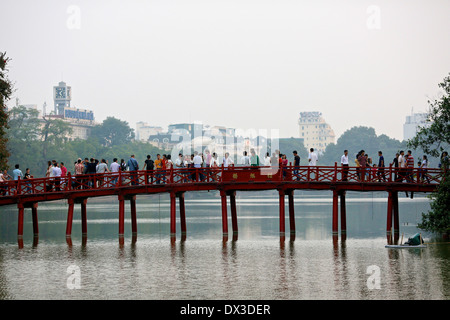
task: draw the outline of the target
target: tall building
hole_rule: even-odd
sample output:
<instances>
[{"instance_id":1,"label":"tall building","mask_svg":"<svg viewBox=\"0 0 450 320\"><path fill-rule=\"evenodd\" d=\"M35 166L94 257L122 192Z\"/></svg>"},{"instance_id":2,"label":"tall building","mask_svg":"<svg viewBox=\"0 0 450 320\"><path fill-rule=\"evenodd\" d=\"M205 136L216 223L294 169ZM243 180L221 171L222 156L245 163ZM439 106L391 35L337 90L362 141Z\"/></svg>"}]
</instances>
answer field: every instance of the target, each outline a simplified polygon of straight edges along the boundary
<instances>
[{"instance_id":1,"label":"tall building","mask_svg":"<svg viewBox=\"0 0 450 320\"><path fill-rule=\"evenodd\" d=\"M298 121L299 127L299 137L304 139L304 144L307 149L313 148L318 154L323 153L328 145L335 142L335 136L334 132L329 124L327 124L322 116L322 113L317 111L313 111L311 112L300 112L300 116Z\"/></svg>"},{"instance_id":2,"label":"tall building","mask_svg":"<svg viewBox=\"0 0 450 320\"><path fill-rule=\"evenodd\" d=\"M63 115L64 113L64 108L68 107L69 109L70 107L71 95L71 87L67 86L65 82L61 81L58 85L53 87L54 99L54 114L57 115Z\"/></svg>"},{"instance_id":3,"label":"tall building","mask_svg":"<svg viewBox=\"0 0 450 320\"><path fill-rule=\"evenodd\" d=\"M92 127L96 125L93 111L85 109L74 108L70 105L72 96L71 87L67 86L65 82L61 81L58 85L53 87L54 107L54 112L49 115L43 115L52 118L57 118L69 123L72 128L72 133L69 137L69 139L74 139L78 138L83 139L87 139L91 132Z\"/></svg>"},{"instance_id":4,"label":"tall building","mask_svg":"<svg viewBox=\"0 0 450 320\"><path fill-rule=\"evenodd\" d=\"M431 124L425 120L427 120L428 113L415 113L411 112L411 115L407 116L406 115L406 120L403 126L403 138L404 140L408 140L414 138L419 129L419 127L427 127Z\"/></svg>"},{"instance_id":5,"label":"tall building","mask_svg":"<svg viewBox=\"0 0 450 320\"><path fill-rule=\"evenodd\" d=\"M150 136L155 135L162 133L163 129L162 127L148 125L148 123L141 121L136 123L136 137L135 135L136 140L138 140L146 142L148 141Z\"/></svg>"}]
</instances>

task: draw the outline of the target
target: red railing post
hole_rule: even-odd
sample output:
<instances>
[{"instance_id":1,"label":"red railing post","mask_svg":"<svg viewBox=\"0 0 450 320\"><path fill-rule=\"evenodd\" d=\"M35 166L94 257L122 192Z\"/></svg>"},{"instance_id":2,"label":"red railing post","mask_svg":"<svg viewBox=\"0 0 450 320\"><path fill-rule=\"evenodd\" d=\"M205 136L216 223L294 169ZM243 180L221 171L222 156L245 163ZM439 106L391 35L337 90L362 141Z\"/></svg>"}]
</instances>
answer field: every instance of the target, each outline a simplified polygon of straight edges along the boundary
<instances>
[{"instance_id":1,"label":"red railing post","mask_svg":"<svg viewBox=\"0 0 450 320\"><path fill-rule=\"evenodd\" d=\"M19 195L21 194L21 178L19 175L16 185L16 194Z\"/></svg>"},{"instance_id":2,"label":"red railing post","mask_svg":"<svg viewBox=\"0 0 450 320\"><path fill-rule=\"evenodd\" d=\"M64 191L68 191L71 190L71 174L72 173L68 172L66 177L67 179L66 184L64 189L66 190Z\"/></svg>"},{"instance_id":3,"label":"red railing post","mask_svg":"<svg viewBox=\"0 0 450 320\"><path fill-rule=\"evenodd\" d=\"M335 162L334 171L334 175L333 182L336 182L337 180L337 170L338 170L337 166L337 162Z\"/></svg>"}]
</instances>

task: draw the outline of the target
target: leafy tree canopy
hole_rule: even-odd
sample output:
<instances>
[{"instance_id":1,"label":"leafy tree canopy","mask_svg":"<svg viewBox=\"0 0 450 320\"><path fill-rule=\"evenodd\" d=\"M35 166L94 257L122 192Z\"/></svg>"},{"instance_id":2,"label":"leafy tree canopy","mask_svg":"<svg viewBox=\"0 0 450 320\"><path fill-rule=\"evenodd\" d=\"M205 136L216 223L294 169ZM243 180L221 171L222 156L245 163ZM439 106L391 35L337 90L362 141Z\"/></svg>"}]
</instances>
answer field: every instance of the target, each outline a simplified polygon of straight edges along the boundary
<instances>
[{"instance_id":1,"label":"leafy tree canopy","mask_svg":"<svg viewBox=\"0 0 450 320\"><path fill-rule=\"evenodd\" d=\"M100 143L106 147L121 145L131 142L132 139L134 139L134 129L131 128L126 121L123 121L113 117L107 117L103 122L103 123L97 126L92 130L91 135L98 138Z\"/></svg>"}]
</instances>

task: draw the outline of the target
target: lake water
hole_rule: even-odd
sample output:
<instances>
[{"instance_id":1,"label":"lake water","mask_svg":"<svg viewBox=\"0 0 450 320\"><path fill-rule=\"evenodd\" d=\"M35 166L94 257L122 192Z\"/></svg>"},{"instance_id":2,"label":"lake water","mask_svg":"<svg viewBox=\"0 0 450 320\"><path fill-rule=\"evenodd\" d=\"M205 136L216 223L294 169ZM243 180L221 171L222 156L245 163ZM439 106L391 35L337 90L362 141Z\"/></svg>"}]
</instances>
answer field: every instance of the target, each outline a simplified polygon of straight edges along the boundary
<instances>
[{"instance_id":1,"label":"lake water","mask_svg":"<svg viewBox=\"0 0 450 320\"><path fill-rule=\"evenodd\" d=\"M169 197L165 195L153 195L137 196L137 213L138 233L136 243L131 242L131 223L128 203L126 204L125 243L119 246L118 233L118 198L89 199L87 204L88 232L86 241L82 241L79 205L75 207L71 247L66 242L65 235L67 204L63 201L39 204L39 237L34 244L30 209L25 210L24 245L20 250L17 243L17 210L15 206L0 207L0 299L183 299L196 300L261 299L265 300L318 299L348 299L363 300L382 299L445 300L450 297L450 245L422 231L425 241L429 243L427 248L394 250L385 248L387 199L386 193L347 193L347 239L333 242L331 230L332 197L331 193L295 192L296 241L279 242L278 196L274 192L237 193L237 210L239 230L238 241L222 242L220 195L214 192L186 193L187 239L181 242L179 221L177 221L177 241L171 244L169 236ZM421 220L421 213L429 210L429 201L425 196L415 195L413 200L400 193L400 234L404 233L404 240L419 231L416 226ZM286 231L289 231L289 220L286 216ZM229 231L231 235L231 219L229 213Z\"/></svg>"}]
</instances>

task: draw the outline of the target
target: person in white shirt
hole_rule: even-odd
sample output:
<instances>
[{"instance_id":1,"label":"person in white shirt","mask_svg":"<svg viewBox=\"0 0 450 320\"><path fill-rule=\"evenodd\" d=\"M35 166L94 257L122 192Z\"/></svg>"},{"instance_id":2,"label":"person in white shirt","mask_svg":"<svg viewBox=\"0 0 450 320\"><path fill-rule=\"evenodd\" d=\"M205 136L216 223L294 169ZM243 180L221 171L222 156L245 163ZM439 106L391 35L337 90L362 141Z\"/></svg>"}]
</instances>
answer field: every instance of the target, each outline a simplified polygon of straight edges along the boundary
<instances>
[{"instance_id":1,"label":"person in white shirt","mask_svg":"<svg viewBox=\"0 0 450 320\"><path fill-rule=\"evenodd\" d=\"M58 166L57 162L54 162L53 164L52 173L53 178L54 176L54 181L55 191L60 191L61 174L61 170Z\"/></svg>"},{"instance_id":2,"label":"person in white shirt","mask_svg":"<svg viewBox=\"0 0 450 320\"><path fill-rule=\"evenodd\" d=\"M405 178L406 172L406 161L403 150L401 150L398 159L399 169L398 178L398 182L403 182L403 181L406 177Z\"/></svg>"},{"instance_id":3,"label":"person in white shirt","mask_svg":"<svg viewBox=\"0 0 450 320\"><path fill-rule=\"evenodd\" d=\"M271 158L269 152L267 152L264 159L264 166L271 166Z\"/></svg>"},{"instance_id":4,"label":"person in white shirt","mask_svg":"<svg viewBox=\"0 0 450 320\"><path fill-rule=\"evenodd\" d=\"M217 155L214 151L212 154L211 162L210 163L210 167L219 167L219 160L217 159Z\"/></svg>"},{"instance_id":5,"label":"person in white shirt","mask_svg":"<svg viewBox=\"0 0 450 320\"><path fill-rule=\"evenodd\" d=\"M179 153L178 157L175 161L175 166L174 168L176 169L180 169L184 167L183 155L180 153Z\"/></svg>"},{"instance_id":6,"label":"person in white shirt","mask_svg":"<svg viewBox=\"0 0 450 320\"><path fill-rule=\"evenodd\" d=\"M198 153L196 150L194 153L193 164L194 164L194 168L200 168L203 162L202 158Z\"/></svg>"},{"instance_id":7,"label":"person in white shirt","mask_svg":"<svg viewBox=\"0 0 450 320\"><path fill-rule=\"evenodd\" d=\"M342 181L348 181L348 173L349 169L348 154L348 150L344 150L344 153L341 158L341 164L343 168L342 175Z\"/></svg>"},{"instance_id":8,"label":"person in white shirt","mask_svg":"<svg viewBox=\"0 0 450 320\"><path fill-rule=\"evenodd\" d=\"M248 155L247 151L244 151L240 161L240 165L243 166L250 166L250 159Z\"/></svg>"},{"instance_id":9,"label":"person in white shirt","mask_svg":"<svg viewBox=\"0 0 450 320\"><path fill-rule=\"evenodd\" d=\"M3 170L3 172L0 172L0 189L3 196L5 196L7 192L8 187L6 184L2 185L2 182L5 182L12 179L12 178L7 172L7 170Z\"/></svg>"},{"instance_id":10,"label":"person in white shirt","mask_svg":"<svg viewBox=\"0 0 450 320\"><path fill-rule=\"evenodd\" d=\"M110 166L110 171L113 175L114 177L111 182L113 186L117 184L118 178L118 173L120 169L120 166L117 161L119 160L116 158L114 158L113 161Z\"/></svg>"},{"instance_id":11,"label":"person in white shirt","mask_svg":"<svg viewBox=\"0 0 450 320\"><path fill-rule=\"evenodd\" d=\"M223 164L225 168L227 168L235 163L233 161L229 156L229 154L230 153L226 152L224 157L223 160Z\"/></svg>"},{"instance_id":12,"label":"person in white shirt","mask_svg":"<svg viewBox=\"0 0 450 320\"><path fill-rule=\"evenodd\" d=\"M120 166L117 161L119 160L116 158L114 158L113 160L113 164L112 162L110 166L110 171L111 173L115 173L119 172Z\"/></svg>"},{"instance_id":13,"label":"person in white shirt","mask_svg":"<svg viewBox=\"0 0 450 320\"><path fill-rule=\"evenodd\" d=\"M309 161L309 165L312 166L316 166L318 159L317 155L314 151L314 148L310 148L310 151L308 159Z\"/></svg>"}]
</instances>

